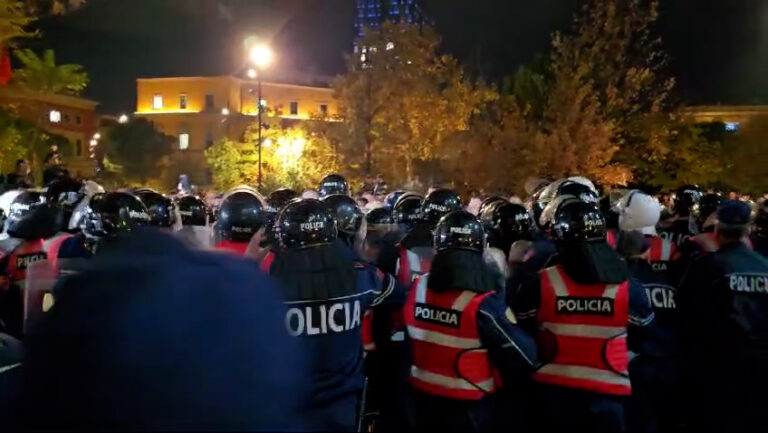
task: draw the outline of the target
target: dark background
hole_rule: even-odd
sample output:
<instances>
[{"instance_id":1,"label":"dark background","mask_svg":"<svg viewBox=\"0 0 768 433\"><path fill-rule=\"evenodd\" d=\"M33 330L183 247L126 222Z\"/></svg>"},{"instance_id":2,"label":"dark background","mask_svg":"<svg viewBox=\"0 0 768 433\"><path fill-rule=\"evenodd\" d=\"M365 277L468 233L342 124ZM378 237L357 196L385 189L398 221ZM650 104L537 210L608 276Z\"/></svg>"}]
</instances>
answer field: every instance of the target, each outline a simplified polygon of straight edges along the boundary
<instances>
[{"instance_id":1,"label":"dark background","mask_svg":"<svg viewBox=\"0 0 768 433\"><path fill-rule=\"evenodd\" d=\"M296 72L331 76L343 71L345 54L351 51L356 0L90 0L83 8L64 16L45 17L41 22L43 39L32 42L31 46L55 48L59 62L83 64L90 75L91 83L84 95L100 101L104 112L134 111L135 79L139 77L230 74L243 66L243 38L253 33L270 42L279 59L269 72L276 80ZM658 29L671 60L671 72L678 79L677 95L689 104L720 103L768 103L768 0L661 0L661 12ZM422 0L424 13L444 38L442 49L457 56L470 71L494 81L513 72L516 67L547 51L551 31L569 28L573 11L583 2L577 0Z\"/></svg>"}]
</instances>

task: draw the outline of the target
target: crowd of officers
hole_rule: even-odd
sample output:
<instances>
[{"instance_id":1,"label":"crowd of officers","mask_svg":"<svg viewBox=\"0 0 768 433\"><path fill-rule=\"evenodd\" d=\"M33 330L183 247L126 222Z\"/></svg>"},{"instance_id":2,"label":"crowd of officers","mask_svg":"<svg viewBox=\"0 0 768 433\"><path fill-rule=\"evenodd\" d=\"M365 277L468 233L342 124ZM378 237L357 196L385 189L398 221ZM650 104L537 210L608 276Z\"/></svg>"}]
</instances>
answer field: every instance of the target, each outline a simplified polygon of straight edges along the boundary
<instances>
[{"instance_id":1,"label":"crowd of officers","mask_svg":"<svg viewBox=\"0 0 768 433\"><path fill-rule=\"evenodd\" d=\"M768 209L685 186L676 192L671 218L661 221L662 208L656 199L636 189L601 198L592 182L579 176L539 184L522 205L501 197L487 197L475 212L466 211L456 191L436 187L425 194L396 190L366 213L352 197L345 178L329 174L314 195L281 188L265 197L245 185L226 192L216 210L194 195L170 198L148 188L109 193L96 184L59 177L42 190L20 189L0 195L4 231L0 243L0 355L0 387L9 387L11 374L23 368L23 359L12 356L34 324L56 311L57 287L43 281L72 279L92 257L144 230L169 231L192 248L217 250L257 262L260 270L280 285L285 331L303 347L308 366L305 400L298 415L307 430L362 431L527 431L633 431L764 430L768 420L761 398L768 382Z\"/></svg>"}]
</instances>

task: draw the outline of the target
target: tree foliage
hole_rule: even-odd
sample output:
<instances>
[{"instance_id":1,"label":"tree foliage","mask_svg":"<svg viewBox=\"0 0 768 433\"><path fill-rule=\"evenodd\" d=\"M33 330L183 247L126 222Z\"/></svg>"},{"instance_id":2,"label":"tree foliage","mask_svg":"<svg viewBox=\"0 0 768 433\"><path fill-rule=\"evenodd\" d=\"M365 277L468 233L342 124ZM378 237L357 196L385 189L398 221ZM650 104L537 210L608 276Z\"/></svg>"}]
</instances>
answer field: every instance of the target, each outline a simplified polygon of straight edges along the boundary
<instances>
[{"instance_id":1,"label":"tree foliage","mask_svg":"<svg viewBox=\"0 0 768 433\"><path fill-rule=\"evenodd\" d=\"M175 139L159 131L152 122L141 118L137 118L126 124L115 124L104 134L100 146L104 154L105 160L109 162L107 170L112 172L126 184L143 186L158 184L164 169L168 165Z\"/></svg>"},{"instance_id":2,"label":"tree foliage","mask_svg":"<svg viewBox=\"0 0 768 433\"><path fill-rule=\"evenodd\" d=\"M483 103L494 98L496 93L470 82L455 58L437 54L439 39L432 27L386 23L379 27L367 29L358 46L363 47L361 53L348 59L346 74L336 80L334 87L345 129L345 143L363 156L362 161L353 161L350 165L361 167L364 173L383 173L389 179L401 184L414 179L416 163L439 157L446 139L456 133L467 130L471 116L477 113Z\"/></svg>"},{"instance_id":3,"label":"tree foliage","mask_svg":"<svg viewBox=\"0 0 768 433\"><path fill-rule=\"evenodd\" d=\"M42 162L45 155L49 152L52 145L58 146L60 153L66 156L71 156L75 147L64 137L46 132L35 124L17 115L13 106L0 108L0 172L6 173L13 170L17 159L27 158L35 175L39 179L43 169Z\"/></svg>"},{"instance_id":4,"label":"tree foliage","mask_svg":"<svg viewBox=\"0 0 768 433\"><path fill-rule=\"evenodd\" d=\"M23 38L29 38L37 36L37 32L28 30L28 26L34 22L36 18L30 15L27 7L23 1L13 0L0 0L0 48L4 48L10 46L17 40Z\"/></svg>"},{"instance_id":5,"label":"tree foliage","mask_svg":"<svg viewBox=\"0 0 768 433\"><path fill-rule=\"evenodd\" d=\"M42 56L38 56L34 51L27 49L14 51L16 56L22 64L23 68L15 71L12 81L23 89L42 93L78 95L88 85L88 75L83 71L82 66L73 64L56 65L55 56L53 50L45 50Z\"/></svg>"}]
</instances>

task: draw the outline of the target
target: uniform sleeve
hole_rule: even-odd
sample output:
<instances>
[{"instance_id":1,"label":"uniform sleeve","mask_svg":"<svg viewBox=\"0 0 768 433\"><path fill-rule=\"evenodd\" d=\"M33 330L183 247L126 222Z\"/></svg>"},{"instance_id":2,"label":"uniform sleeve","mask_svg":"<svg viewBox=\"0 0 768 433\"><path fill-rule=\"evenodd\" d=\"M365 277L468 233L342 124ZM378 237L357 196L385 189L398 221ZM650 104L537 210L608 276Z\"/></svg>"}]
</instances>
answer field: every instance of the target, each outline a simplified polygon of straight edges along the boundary
<instances>
[{"instance_id":1,"label":"uniform sleeve","mask_svg":"<svg viewBox=\"0 0 768 433\"><path fill-rule=\"evenodd\" d=\"M494 293L484 300L477 312L477 326L481 341L488 350L489 354L505 383L513 383L532 373L536 361L536 346L533 338L519 326L513 312L505 303L502 297Z\"/></svg>"},{"instance_id":2,"label":"uniform sleeve","mask_svg":"<svg viewBox=\"0 0 768 433\"><path fill-rule=\"evenodd\" d=\"M627 344L629 349L639 353L646 336L647 330L649 326L653 321L655 317L650 300L643 286L633 278L629 283L629 318L627 338Z\"/></svg>"},{"instance_id":3,"label":"uniform sleeve","mask_svg":"<svg viewBox=\"0 0 768 433\"><path fill-rule=\"evenodd\" d=\"M518 276L518 279L509 279L507 287L507 305L511 308L520 324L526 331L533 333L537 329L536 319L540 306L541 300L540 283L538 273L527 272Z\"/></svg>"},{"instance_id":4,"label":"uniform sleeve","mask_svg":"<svg viewBox=\"0 0 768 433\"><path fill-rule=\"evenodd\" d=\"M370 277L374 288L374 293L375 297L371 305L373 307L380 305L401 305L405 303L408 288L397 281L392 275L385 273L378 269L370 267Z\"/></svg>"}]
</instances>

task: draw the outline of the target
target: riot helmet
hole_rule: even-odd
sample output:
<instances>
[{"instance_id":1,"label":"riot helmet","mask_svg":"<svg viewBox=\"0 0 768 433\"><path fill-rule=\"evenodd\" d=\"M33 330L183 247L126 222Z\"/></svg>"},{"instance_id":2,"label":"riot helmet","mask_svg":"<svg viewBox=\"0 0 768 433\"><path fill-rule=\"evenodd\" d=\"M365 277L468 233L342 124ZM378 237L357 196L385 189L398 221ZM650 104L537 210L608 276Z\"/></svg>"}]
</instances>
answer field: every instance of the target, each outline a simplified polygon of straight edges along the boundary
<instances>
[{"instance_id":1,"label":"riot helmet","mask_svg":"<svg viewBox=\"0 0 768 433\"><path fill-rule=\"evenodd\" d=\"M198 197L192 195L188 195L178 199L177 204L178 210L181 217L182 226L206 226L207 224L208 208L204 201Z\"/></svg>"},{"instance_id":2,"label":"riot helmet","mask_svg":"<svg viewBox=\"0 0 768 433\"><path fill-rule=\"evenodd\" d=\"M223 240L235 242L249 242L253 235L266 224L265 206L264 201L254 188L242 186L230 190L223 198L217 214L216 228Z\"/></svg>"},{"instance_id":3,"label":"riot helmet","mask_svg":"<svg viewBox=\"0 0 768 433\"><path fill-rule=\"evenodd\" d=\"M111 237L127 233L139 228L150 224L150 216L144 204L134 195L123 192L111 192L107 193L98 193L88 199L87 205L81 221L81 229L86 236L97 238Z\"/></svg>"},{"instance_id":4,"label":"riot helmet","mask_svg":"<svg viewBox=\"0 0 768 433\"><path fill-rule=\"evenodd\" d=\"M561 196L549 205L555 205L553 215L551 221L551 234L554 239L558 241L573 242L605 241L607 232L605 220L602 214L598 208L594 203L588 203L572 196Z\"/></svg>"},{"instance_id":5,"label":"riot helmet","mask_svg":"<svg viewBox=\"0 0 768 433\"><path fill-rule=\"evenodd\" d=\"M448 213L441 218L437 224L434 235L434 245L437 252L449 249L456 249L467 250L481 253L485 246L485 231L481 223L470 213L463 210L456 210Z\"/></svg>"},{"instance_id":6,"label":"riot helmet","mask_svg":"<svg viewBox=\"0 0 768 433\"><path fill-rule=\"evenodd\" d=\"M429 193L423 200L421 210L421 218L430 225L434 226L439 220L443 216L450 212L457 210L461 210L462 206L460 198L457 192L449 189L440 188Z\"/></svg>"},{"instance_id":7,"label":"riot helmet","mask_svg":"<svg viewBox=\"0 0 768 433\"><path fill-rule=\"evenodd\" d=\"M695 212L695 208L702 196L702 193L699 187L695 185L687 185L677 189L673 202L673 212L679 216L688 216L693 212Z\"/></svg>"},{"instance_id":8,"label":"riot helmet","mask_svg":"<svg viewBox=\"0 0 768 433\"><path fill-rule=\"evenodd\" d=\"M144 203L150 217L150 225L163 228L171 228L175 221L175 206L172 200L153 190L146 188L134 190L134 194Z\"/></svg>"},{"instance_id":9,"label":"riot helmet","mask_svg":"<svg viewBox=\"0 0 768 433\"><path fill-rule=\"evenodd\" d=\"M349 184L343 176L336 174L331 174L324 177L321 181L318 191L321 198L327 196L336 194L349 195Z\"/></svg>"},{"instance_id":10,"label":"riot helmet","mask_svg":"<svg viewBox=\"0 0 768 433\"><path fill-rule=\"evenodd\" d=\"M278 212L290 201L299 197L299 193L291 189L287 188L282 188L272 192L267 196L266 201L267 205L275 211Z\"/></svg>"},{"instance_id":11,"label":"riot helmet","mask_svg":"<svg viewBox=\"0 0 768 433\"><path fill-rule=\"evenodd\" d=\"M353 198L345 195L336 194L324 197L321 201L326 205L333 215L337 223L337 229L340 235L342 234L352 236L358 233L363 223L364 215L362 211Z\"/></svg>"},{"instance_id":12,"label":"riot helmet","mask_svg":"<svg viewBox=\"0 0 768 433\"><path fill-rule=\"evenodd\" d=\"M285 206L278 216L275 226L276 235L279 246L286 249L300 249L320 246L329 244L336 240L338 235L336 222L330 209L322 202L316 199L299 199L291 202Z\"/></svg>"}]
</instances>

